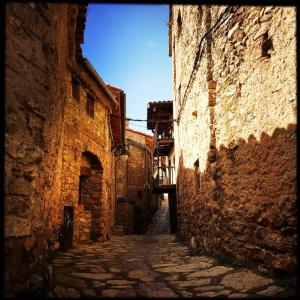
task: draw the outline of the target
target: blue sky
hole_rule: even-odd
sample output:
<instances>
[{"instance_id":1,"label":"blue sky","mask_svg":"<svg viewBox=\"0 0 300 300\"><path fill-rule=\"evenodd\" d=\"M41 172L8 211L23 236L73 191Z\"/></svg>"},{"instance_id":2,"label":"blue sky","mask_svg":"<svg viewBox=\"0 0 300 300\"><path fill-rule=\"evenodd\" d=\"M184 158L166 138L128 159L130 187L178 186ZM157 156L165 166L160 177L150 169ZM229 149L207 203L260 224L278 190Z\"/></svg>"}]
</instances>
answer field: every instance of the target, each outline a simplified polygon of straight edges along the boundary
<instances>
[{"instance_id":1,"label":"blue sky","mask_svg":"<svg viewBox=\"0 0 300 300\"><path fill-rule=\"evenodd\" d=\"M126 104L127 117L138 119L147 119L147 103L151 101L166 100L171 100L172 95L171 64L171 59L168 55L168 26L165 24L168 22L169 10L168 5L122 4L98 4L89 4L82 48L84 57L88 58L91 63L105 82L122 89L126 94L127 106ZM146 122L130 122L130 128L149 133L152 131L146 131Z\"/></svg>"}]
</instances>

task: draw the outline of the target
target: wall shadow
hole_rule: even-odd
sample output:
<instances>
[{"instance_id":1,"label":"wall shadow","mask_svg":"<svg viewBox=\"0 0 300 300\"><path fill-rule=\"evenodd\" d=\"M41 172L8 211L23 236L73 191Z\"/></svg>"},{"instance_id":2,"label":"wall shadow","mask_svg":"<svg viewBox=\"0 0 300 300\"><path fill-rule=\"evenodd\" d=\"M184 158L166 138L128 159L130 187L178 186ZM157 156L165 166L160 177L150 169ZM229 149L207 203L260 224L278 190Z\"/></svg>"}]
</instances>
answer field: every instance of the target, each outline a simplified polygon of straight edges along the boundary
<instances>
[{"instance_id":1,"label":"wall shadow","mask_svg":"<svg viewBox=\"0 0 300 300\"><path fill-rule=\"evenodd\" d=\"M249 136L247 142L243 139L230 143L228 147L222 145L217 149L210 149L205 171L198 173L196 169L185 168L182 152L179 161L177 183L178 227L178 238L189 241L194 236L198 247L209 254L217 255L228 254L241 263L253 262L266 268L293 274L296 270L297 222L296 191L296 124L289 124L286 128L276 128L271 136L263 132L258 141L253 135Z\"/></svg>"}]
</instances>

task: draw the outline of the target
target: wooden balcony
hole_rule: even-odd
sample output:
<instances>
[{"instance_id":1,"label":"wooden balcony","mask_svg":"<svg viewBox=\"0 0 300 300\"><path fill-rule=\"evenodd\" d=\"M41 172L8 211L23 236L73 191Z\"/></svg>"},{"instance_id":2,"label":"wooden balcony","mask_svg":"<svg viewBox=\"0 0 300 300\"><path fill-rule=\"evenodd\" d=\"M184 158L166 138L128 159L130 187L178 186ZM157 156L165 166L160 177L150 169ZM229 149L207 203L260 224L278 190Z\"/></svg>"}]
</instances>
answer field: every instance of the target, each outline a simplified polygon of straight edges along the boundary
<instances>
[{"instance_id":1,"label":"wooden balcony","mask_svg":"<svg viewBox=\"0 0 300 300\"><path fill-rule=\"evenodd\" d=\"M153 178L154 176L152 191L155 194L167 193L176 190L175 173L174 174L175 167L173 166L156 166L154 169Z\"/></svg>"}]
</instances>

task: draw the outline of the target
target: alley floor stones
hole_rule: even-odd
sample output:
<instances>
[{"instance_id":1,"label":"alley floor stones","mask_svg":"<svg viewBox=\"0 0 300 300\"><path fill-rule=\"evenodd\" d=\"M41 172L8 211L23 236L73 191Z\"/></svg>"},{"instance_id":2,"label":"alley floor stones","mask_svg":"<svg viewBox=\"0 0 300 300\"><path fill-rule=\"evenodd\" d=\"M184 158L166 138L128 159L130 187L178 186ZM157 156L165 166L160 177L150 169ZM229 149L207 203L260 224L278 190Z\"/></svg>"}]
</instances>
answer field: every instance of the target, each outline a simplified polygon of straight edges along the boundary
<instances>
[{"instance_id":1,"label":"alley floor stones","mask_svg":"<svg viewBox=\"0 0 300 300\"><path fill-rule=\"evenodd\" d=\"M149 226L147 232L147 234L152 235L161 234L165 234L170 233L170 228L169 207L168 200L164 199L161 204L161 208L157 210L150 225Z\"/></svg>"},{"instance_id":2,"label":"alley floor stones","mask_svg":"<svg viewBox=\"0 0 300 300\"><path fill-rule=\"evenodd\" d=\"M134 235L114 236L108 241L102 243L98 242L84 242L74 248L56 255L52 262L53 273L51 287L48 297L136 297L166 297L170 298L209 297L214 297L218 296L232 298L250 297L279 296L285 297L294 295L294 291L281 286L280 282L256 271L248 269L233 267L229 265L219 265L213 257L203 256L192 256L188 247L177 241L173 234L159 234L157 235Z\"/></svg>"}]
</instances>

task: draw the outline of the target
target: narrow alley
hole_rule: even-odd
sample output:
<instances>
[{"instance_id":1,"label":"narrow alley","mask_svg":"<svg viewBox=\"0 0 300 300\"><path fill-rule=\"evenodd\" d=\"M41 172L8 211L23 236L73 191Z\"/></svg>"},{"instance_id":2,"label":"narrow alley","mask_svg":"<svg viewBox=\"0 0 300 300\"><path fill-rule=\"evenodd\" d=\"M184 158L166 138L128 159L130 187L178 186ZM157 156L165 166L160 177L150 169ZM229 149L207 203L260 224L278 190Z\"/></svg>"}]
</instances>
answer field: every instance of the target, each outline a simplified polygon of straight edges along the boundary
<instances>
[{"instance_id":1,"label":"narrow alley","mask_svg":"<svg viewBox=\"0 0 300 300\"><path fill-rule=\"evenodd\" d=\"M3 4L5 15L5 117L4 192L3 208L4 218L4 297L89 298L119 297L134 298L160 298L223 297L227 298L276 297L297 297L298 257L297 161L296 6L179 4L64 3L11 3Z\"/></svg>"},{"instance_id":2,"label":"narrow alley","mask_svg":"<svg viewBox=\"0 0 300 300\"><path fill-rule=\"evenodd\" d=\"M166 234L170 232L169 210L168 204L168 200L164 199L161 204L161 208L156 212L153 218L151 223L148 228L147 233L149 235Z\"/></svg>"},{"instance_id":3,"label":"narrow alley","mask_svg":"<svg viewBox=\"0 0 300 300\"><path fill-rule=\"evenodd\" d=\"M110 240L103 243L89 241L81 243L77 247L59 254L51 261L53 275L51 292L47 296L52 297L135 297L168 298L191 297L215 297L219 296L231 298L275 296L293 296L293 290L282 287L281 283L262 274L255 270L233 266L228 264L219 264L215 258L208 256L192 256L190 248L179 242L173 234L168 234L168 210L167 201L164 200L161 207L157 212L151 225L146 235L134 235L112 236Z\"/></svg>"}]
</instances>

